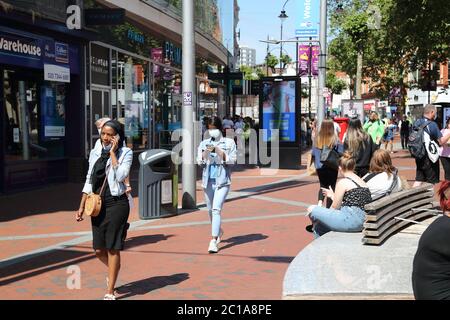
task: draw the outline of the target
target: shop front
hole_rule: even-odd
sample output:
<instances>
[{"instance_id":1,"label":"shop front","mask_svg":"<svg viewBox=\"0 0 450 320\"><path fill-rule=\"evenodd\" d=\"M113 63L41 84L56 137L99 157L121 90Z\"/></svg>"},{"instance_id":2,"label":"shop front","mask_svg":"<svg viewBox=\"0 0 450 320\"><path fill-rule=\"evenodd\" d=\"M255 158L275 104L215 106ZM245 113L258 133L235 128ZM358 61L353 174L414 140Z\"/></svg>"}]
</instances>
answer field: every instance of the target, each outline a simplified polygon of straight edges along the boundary
<instances>
[{"instance_id":1,"label":"shop front","mask_svg":"<svg viewBox=\"0 0 450 320\"><path fill-rule=\"evenodd\" d=\"M10 192L48 183L68 180L69 172L68 168L69 158L77 156L77 151L82 144L76 133L80 124L74 116L73 120L67 121L73 116L79 114L80 96L80 44L69 42L67 38L48 36L52 33L36 33L0 26L0 127L2 134L0 154L0 192Z\"/></svg>"},{"instance_id":2,"label":"shop front","mask_svg":"<svg viewBox=\"0 0 450 320\"><path fill-rule=\"evenodd\" d=\"M173 131L182 127L182 56L181 45L153 34L148 30L128 19L123 25L107 29L97 28L103 42L90 42L87 54L88 68L85 121L86 158L99 136L94 124L97 119L104 117L116 118L124 124L127 144L136 153L152 148L172 149L175 144L171 139ZM203 70L208 63L205 59L197 58L197 89L198 99L195 120L200 121L203 116L224 113L225 107L225 90L223 84L213 83L204 77L208 73Z\"/></svg>"}]
</instances>

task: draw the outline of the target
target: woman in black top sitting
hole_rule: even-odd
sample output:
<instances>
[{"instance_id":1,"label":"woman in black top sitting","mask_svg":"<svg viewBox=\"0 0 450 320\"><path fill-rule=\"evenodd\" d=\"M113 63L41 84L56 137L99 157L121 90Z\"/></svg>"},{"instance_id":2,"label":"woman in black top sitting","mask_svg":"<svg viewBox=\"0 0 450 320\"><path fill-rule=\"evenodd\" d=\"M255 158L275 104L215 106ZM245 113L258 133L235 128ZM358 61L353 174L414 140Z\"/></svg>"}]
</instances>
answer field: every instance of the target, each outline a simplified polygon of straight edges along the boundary
<instances>
[{"instance_id":1,"label":"woman in black top sitting","mask_svg":"<svg viewBox=\"0 0 450 320\"><path fill-rule=\"evenodd\" d=\"M369 171L370 162L374 151L378 149L377 145L375 145L371 137L364 131L360 119L351 119L345 136L344 143L344 150L350 153L354 157L356 162L355 169L355 173L360 177L364 177Z\"/></svg>"},{"instance_id":2,"label":"woman in black top sitting","mask_svg":"<svg viewBox=\"0 0 450 320\"><path fill-rule=\"evenodd\" d=\"M85 184L83 190L80 208L76 216L77 221L83 220L84 208L87 195L91 192L102 195L102 206L99 215L91 218L93 238L93 247L98 258L108 268L107 291L103 300L115 300L114 289L120 267L120 251L123 250L126 231L126 227L130 209L126 191L125 179L128 177L133 157L132 149L122 146L125 138L123 127L118 121L112 120L105 123L101 130L101 148L95 147L91 151L89 159L89 167Z\"/></svg>"},{"instance_id":3,"label":"woman in black top sitting","mask_svg":"<svg viewBox=\"0 0 450 320\"><path fill-rule=\"evenodd\" d=\"M436 219L423 233L419 241L418 248L413 263L412 283L415 298L419 300L450 300L450 181L445 180L441 185L438 192L440 200L440 205L444 213L444 215Z\"/></svg>"},{"instance_id":4,"label":"woman in black top sitting","mask_svg":"<svg viewBox=\"0 0 450 320\"><path fill-rule=\"evenodd\" d=\"M312 206L308 208L309 216L313 224L313 231L316 237L318 237L330 231L345 232L361 232L365 218L365 214L364 209L365 205L372 201L370 191L366 183L354 173L356 163L354 158L349 153L345 153L340 160L339 169L344 178L339 181L336 186L336 190L322 188L325 196L331 198L333 202L330 209L318 206Z\"/></svg>"}]
</instances>

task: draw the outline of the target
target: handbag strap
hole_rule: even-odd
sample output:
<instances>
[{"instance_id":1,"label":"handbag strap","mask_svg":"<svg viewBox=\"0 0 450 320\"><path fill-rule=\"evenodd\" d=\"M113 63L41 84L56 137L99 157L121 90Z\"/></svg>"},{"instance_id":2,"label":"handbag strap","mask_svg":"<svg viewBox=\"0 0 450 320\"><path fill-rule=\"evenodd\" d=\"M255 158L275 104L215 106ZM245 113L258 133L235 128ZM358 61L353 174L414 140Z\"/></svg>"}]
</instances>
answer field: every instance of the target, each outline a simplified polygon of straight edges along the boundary
<instances>
[{"instance_id":1,"label":"handbag strap","mask_svg":"<svg viewBox=\"0 0 450 320\"><path fill-rule=\"evenodd\" d=\"M99 194L101 197L108 177L109 171L111 167L109 167L106 173L105 178L100 191Z\"/></svg>"}]
</instances>

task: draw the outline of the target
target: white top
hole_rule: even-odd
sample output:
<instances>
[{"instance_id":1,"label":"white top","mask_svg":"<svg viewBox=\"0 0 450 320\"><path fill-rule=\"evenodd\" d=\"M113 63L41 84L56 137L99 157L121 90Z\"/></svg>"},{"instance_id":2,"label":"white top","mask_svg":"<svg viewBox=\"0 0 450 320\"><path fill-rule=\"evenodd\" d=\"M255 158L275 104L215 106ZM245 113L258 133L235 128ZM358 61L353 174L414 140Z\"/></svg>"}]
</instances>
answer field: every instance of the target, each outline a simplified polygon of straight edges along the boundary
<instances>
[{"instance_id":1,"label":"white top","mask_svg":"<svg viewBox=\"0 0 450 320\"><path fill-rule=\"evenodd\" d=\"M333 122L334 124L334 128L337 135L339 135L341 131L341 129L338 123L334 122Z\"/></svg>"},{"instance_id":2,"label":"white top","mask_svg":"<svg viewBox=\"0 0 450 320\"><path fill-rule=\"evenodd\" d=\"M367 184L370 190L372 196L372 200L374 201L382 197L385 193L391 186L393 181L393 174L389 175L385 172L378 174L367 182ZM398 182L397 180L397 185L392 192L396 192L401 191L401 181L400 177L397 176Z\"/></svg>"}]
</instances>

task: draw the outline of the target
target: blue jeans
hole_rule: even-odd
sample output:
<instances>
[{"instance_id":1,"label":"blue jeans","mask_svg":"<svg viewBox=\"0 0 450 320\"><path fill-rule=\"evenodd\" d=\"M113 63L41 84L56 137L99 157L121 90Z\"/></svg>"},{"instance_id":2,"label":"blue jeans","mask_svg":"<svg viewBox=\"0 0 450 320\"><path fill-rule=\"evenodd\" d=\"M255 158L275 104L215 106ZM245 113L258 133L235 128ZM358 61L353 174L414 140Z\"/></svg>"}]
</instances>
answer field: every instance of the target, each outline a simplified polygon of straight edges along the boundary
<instances>
[{"instance_id":1,"label":"blue jeans","mask_svg":"<svg viewBox=\"0 0 450 320\"><path fill-rule=\"evenodd\" d=\"M230 186L223 186L219 188L216 188L215 179L209 179L208 184L206 189L204 189L205 199L207 206L209 215L212 225L212 237L218 237L219 235L221 224L221 214L222 208L230 189Z\"/></svg>"},{"instance_id":2,"label":"blue jeans","mask_svg":"<svg viewBox=\"0 0 450 320\"><path fill-rule=\"evenodd\" d=\"M362 231L365 218L365 212L361 209L357 207L348 207L344 206L338 210L336 209L329 209L322 207L315 207L310 214L310 218L313 223L314 236L317 238L330 231L345 232L360 232Z\"/></svg>"}]
</instances>

